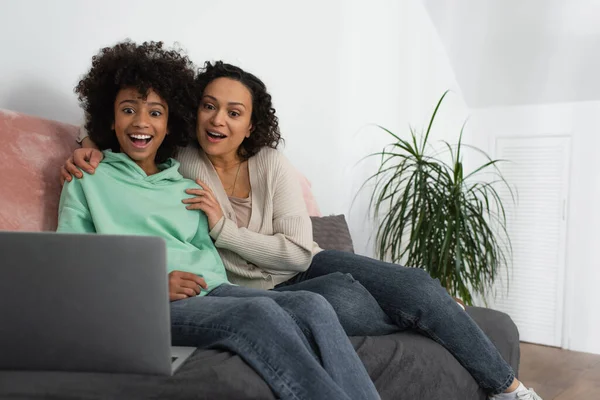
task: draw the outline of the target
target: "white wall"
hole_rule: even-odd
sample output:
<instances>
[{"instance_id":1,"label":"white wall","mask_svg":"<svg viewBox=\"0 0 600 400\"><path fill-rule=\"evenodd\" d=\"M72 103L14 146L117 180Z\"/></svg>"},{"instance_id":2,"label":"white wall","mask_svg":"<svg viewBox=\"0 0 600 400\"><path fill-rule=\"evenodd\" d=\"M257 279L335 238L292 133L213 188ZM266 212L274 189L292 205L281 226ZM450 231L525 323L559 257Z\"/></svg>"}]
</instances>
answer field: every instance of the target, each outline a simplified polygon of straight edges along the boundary
<instances>
[{"instance_id":1,"label":"white wall","mask_svg":"<svg viewBox=\"0 0 600 400\"><path fill-rule=\"evenodd\" d=\"M372 164L353 165L368 152L378 150L389 140L380 131L362 128L369 123L378 123L400 133L407 133L407 124L422 125L443 91L449 88L457 91L443 112L443 121L455 122L449 129L454 135L466 114L452 71L440 41L420 1L416 0L322 1L233 0L228 2L135 0L124 2L116 0L96 1L65 0L54 2L41 2L30 0L3 0L0 18L0 107L72 123L81 123L82 117L73 90L79 77L89 69L91 57L101 48L128 37L136 41L162 40L169 44L178 42L196 63L220 59L237 64L261 77L270 89L286 141L285 151L295 165L311 180L316 198L324 214L349 213L351 200L362 181L376 167ZM366 221L366 204L363 198L356 202L349 216L351 230L359 252L370 254L370 228ZM439 125L436 135L443 138L446 127Z\"/></svg>"},{"instance_id":2,"label":"white wall","mask_svg":"<svg viewBox=\"0 0 600 400\"><path fill-rule=\"evenodd\" d=\"M368 154L382 150L383 146L391 142L392 137L372 125L378 124L405 138L409 135L409 124L419 129L426 127L430 115L443 92L448 89L452 90L438 116L438 124L434 126L431 143L439 143L440 138L456 142L461 124L468 113L443 46L423 6L420 1L355 1L344 3L340 58L340 102L341 108L339 124L339 159L343 168L342 177L336 191L336 197L343 201L341 209L325 211L332 212L342 210L348 217L352 235L357 253L373 255L374 228L366 213L370 194L368 190L361 192L352 205L355 196L364 180L377 170L377 157L357 164L359 160Z\"/></svg>"},{"instance_id":3,"label":"white wall","mask_svg":"<svg viewBox=\"0 0 600 400\"><path fill-rule=\"evenodd\" d=\"M490 151L497 136L508 136L572 135L570 183L570 195L568 203L568 218L566 258L565 295L565 325L563 333L563 347L574 350L600 354L600 320L598 312L600 308L600 258L597 250L600 242L600 210L598 206L600 195L600 180L597 175L600 170L600 160L597 155L600 144L600 102L584 102L528 106L506 107L474 110L468 134L470 141Z\"/></svg>"},{"instance_id":4,"label":"white wall","mask_svg":"<svg viewBox=\"0 0 600 400\"><path fill-rule=\"evenodd\" d=\"M600 0L423 0L446 48L468 105L474 108L482 107L591 101L600 101L600 81L597 77L600 66L600 25L597 20L600 13Z\"/></svg>"}]
</instances>

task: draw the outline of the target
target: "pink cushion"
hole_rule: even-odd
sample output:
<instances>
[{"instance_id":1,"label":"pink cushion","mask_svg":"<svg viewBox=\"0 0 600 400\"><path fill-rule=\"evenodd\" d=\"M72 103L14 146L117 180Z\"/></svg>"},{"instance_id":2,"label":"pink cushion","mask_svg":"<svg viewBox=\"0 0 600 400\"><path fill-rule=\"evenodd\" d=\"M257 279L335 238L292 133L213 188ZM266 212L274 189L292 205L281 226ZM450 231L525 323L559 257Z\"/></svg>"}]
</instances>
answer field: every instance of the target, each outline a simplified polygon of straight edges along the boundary
<instances>
[{"instance_id":1,"label":"pink cushion","mask_svg":"<svg viewBox=\"0 0 600 400\"><path fill-rule=\"evenodd\" d=\"M57 211L61 188L59 171L60 167L77 146L75 139L77 135L77 127L70 125L4 110L0 110L0 196L0 230L39 231L55 230L57 222Z\"/></svg>"},{"instance_id":2,"label":"pink cushion","mask_svg":"<svg viewBox=\"0 0 600 400\"><path fill-rule=\"evenodd\" d=\"M304 200L307 207L308 212L309 216L321 217L322 215L320 212L318 205L312 193L311 188L311 184L309 180L301 173L297 170L298 177L302 190Z\"/></svg>"}]
</instances>

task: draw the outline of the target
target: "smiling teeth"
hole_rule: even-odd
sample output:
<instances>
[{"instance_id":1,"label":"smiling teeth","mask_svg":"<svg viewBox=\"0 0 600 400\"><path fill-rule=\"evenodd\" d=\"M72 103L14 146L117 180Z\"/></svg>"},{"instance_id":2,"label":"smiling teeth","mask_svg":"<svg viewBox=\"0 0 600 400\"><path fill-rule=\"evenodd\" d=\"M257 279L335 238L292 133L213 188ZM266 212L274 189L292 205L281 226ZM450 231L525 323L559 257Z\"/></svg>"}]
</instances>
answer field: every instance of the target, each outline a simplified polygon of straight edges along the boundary
<instances>
[{"instance_id":1,"label":"smiling teeth","mask_svg":"<svg viewBox=\"0 0 600 400\"><path fill-rule=\"evenodd\" d=\"M135 139L149 139L152 137L149 135L131 135L129 136Z\"/></svg>"},{"instance_id":2,"label":"smiling teeth","mask_svg":"<svg viewBox=\"0 0 600 400\"><path fill-rule=\"evenodd\" d=\"M208 132L209 134L213 136L219 137L223 138L221 137L226 137L226 136L221 134L209 131Z\"/></svg>"}]
</instances>

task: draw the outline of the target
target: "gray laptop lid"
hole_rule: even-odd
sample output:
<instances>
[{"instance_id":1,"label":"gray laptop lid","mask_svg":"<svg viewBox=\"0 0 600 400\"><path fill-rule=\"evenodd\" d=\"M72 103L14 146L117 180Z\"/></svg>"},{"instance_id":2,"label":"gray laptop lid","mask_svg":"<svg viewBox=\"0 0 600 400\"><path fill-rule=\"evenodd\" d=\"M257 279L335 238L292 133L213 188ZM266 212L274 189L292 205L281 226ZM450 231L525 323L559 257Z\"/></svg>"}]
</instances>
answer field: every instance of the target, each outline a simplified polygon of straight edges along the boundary
<instances>
[{"instance_id":1,"label":"gray laptop lid","mask_svg":"<svg viewBox=\"0 0 600 400\"><path fill-rule=\"evenodd\" d=\"M0 369L55 370L141 373L171 375L170 326L165 242L160 238L137 236L80 235L45 233L0 232Z\"/></svg>"}]
</instances>

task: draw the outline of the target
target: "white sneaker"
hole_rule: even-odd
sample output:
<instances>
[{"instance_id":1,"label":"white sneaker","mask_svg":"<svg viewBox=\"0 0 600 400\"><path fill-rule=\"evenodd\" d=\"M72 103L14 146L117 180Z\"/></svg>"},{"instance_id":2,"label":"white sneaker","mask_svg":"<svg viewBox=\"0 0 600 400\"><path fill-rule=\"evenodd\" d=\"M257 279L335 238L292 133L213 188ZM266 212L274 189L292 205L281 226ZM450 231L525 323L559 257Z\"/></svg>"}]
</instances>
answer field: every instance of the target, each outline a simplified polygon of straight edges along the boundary
<instances>
[{"instance_id":1,"label":"white sneaker","mask_svg":"<svg viewBox=\"0 0 600 400\"><path fill-rule=\"evenodd\" d=\"M519 391L516 395L517 400L542 400L542 398L537 394L535 392L532 388L528 389Z\"/></svg>"},{"instance_id":2,"label":"white sneaker","mask_svg":"<svg viewBox=\"0 0 600 400\"><path fill-rule=\"evenodd\" d=\"M528 389L521 383L519 387L513 392L509 393L502 393L491 397L490 400L544 400L532 389Z\"/></svg>"}]
</instances>

